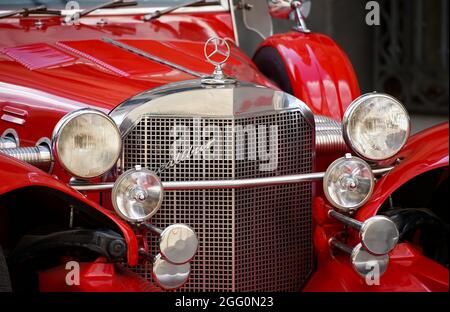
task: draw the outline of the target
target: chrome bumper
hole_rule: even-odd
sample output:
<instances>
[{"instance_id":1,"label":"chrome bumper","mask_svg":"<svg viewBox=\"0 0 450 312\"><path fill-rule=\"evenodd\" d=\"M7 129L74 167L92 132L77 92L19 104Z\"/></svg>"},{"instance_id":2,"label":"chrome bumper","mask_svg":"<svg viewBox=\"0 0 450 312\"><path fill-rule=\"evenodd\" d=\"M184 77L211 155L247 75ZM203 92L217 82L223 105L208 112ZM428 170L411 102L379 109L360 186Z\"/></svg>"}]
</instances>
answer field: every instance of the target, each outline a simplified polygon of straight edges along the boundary
<instances>
[{"instance_id":1,"label":"chrome bumper","mask_svg":"<svg viewBox=\"0 0 450 312\"><path fill-rule=\"evenodd\" d=\"M317 173L313 173L275 177L252 179L219 180L197 181L162 182L164 189L172 191L181 190L221 189L229 189L250 188L268 186L272 186L288 184L293 184L307 182L313 182L322 180L326 172L319 172ZM100 183L94 184L76 180L72 180L69 184L71 187L79 191L88 192L108 190L112 189L115 183ZM391 166L390 167L374 169L373 171L374 175L382 175L391 171L395 167Z\"/></svg>"}]
</instances>

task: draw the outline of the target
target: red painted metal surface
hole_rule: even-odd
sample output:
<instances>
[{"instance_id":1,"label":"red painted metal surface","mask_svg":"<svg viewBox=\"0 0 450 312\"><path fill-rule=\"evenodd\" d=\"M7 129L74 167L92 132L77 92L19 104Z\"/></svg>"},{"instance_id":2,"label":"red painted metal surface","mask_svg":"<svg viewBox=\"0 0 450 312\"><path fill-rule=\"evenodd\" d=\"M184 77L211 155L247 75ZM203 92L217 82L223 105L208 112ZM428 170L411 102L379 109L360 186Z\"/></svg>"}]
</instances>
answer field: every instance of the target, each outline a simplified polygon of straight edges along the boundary
<instances>
[{"instance_id":1,"label":"red painted metal surface","mask_svg":"<svg viewBox=\"0 0 450 312\"><path fill-rule=\"evenodd\" d=\"M289 32L291 33L276 35L268 38L260 45L259 49L263 47L272 47L276 49L282 58L290 79L294 95L305 102L312 110L316 114L320 114L328 116L336 120L341 120L346 109L351 102L360 95L359 86L352 66L346 55L336 43L330 38L324 35L313 33L307 34L296 32Z\"/></svg>"},{"instance_id":2,"label":"red painted metal surface","mask_svg":"<svg viewBox=\"0 0 450 312\"><path fill-rule=\"evenodd\" d=\"M409 244L403 243L398 245L390 254L390 261L387 271L380 279L380 285L368 285L365 280L358 275L350 265L349 256L341 253L334 255L329 251L328 257L319 261L317 270L303 290L307 292L398 292L448 292L449 288L449 274L448 269L425 257L415 248Z\"/></svg>"},{"instance_id":3,"label":"red painted metal surface","mask_svg":"<svg viewBox=\"0 0 450 312\"><path fill-rule=\"evenodd\" d=\"M5 48L0 51L18 62L29 69L33 70L45 67L57 66L75 60L75 57L65 53L47 44L43 43L39 43L35 44L32 44L8 48Z\"/></svg>"},{"instance_id":4,"label":"red painted metal surface","mask_svg":"<svg viewBox=\"0 0 450 312\"><path fill-rule=\"evenodd\" d=\"M57 43L61 42L84 53L66 50L77 59L60 66L49 67L42 63L36 64L40 69L32 71L5 54L0 54L0 81L40 90L69 99L111 109L130 97L149 89L168 83L195 78L185 73L135 55L101 41L103 37L126 42L132 40L135 47L170 60L203 73L212 73L214 67L205 61L203 50L204 42L212 36L233 39L234 35L231 25L231 16L225 13L205 13L201 14L177 14L164 16L153 22L143 22L139 16L84 17L78 25L65 25L57 18L39 18L45 25L41 28L32 27L37 18L0 19L0 49L10 49L29 44L44 44L57 47ZM261 75L248 57L231 43L233 56L223 70L242 80L269 86L273 85ZM105 65L118 68L130 75L125 77L105 67ZM108 24L104 26L97 25L101 18L107 20ZM95 59L89 58L91 54Z\"/></svg>"},{"instance_id":5,"label":"red painted metal surface","mask_svg":"<svg viewBox=\"0 0 450 312\"><path fill-rule=\"evenodd\" d=\"M125 221L118 217L110 211L102 207L97 203L90 200L78 192L51 176L32 166L0 153L0 176L2 180L0 184L0 195L14 190L30 186L41 186L50 188L64 193L86 204L105 215L105 217L114 222L121 231L127 243L128 251L128 265L136 265L138 261L138 243L135 235L130 227Z\"/></svg>"},{"instance_id":6,"label":"red painted metal surface","mask_svg":"<svg viewBox=\"0 0 450 312\"><path fill-rule=\"evenodd\" d=\"M101 259L92 263L79 263L79 285L74 283L75 279L70 278L74 275L69 275L69 283L66 282L66 277L71 271L66 269L65 265L59 266L43 272L40 272L39 277L40 291L45 292L158 292L160 289L138 275L119 265L104 262Z\"/></svg>"}]
</instances>

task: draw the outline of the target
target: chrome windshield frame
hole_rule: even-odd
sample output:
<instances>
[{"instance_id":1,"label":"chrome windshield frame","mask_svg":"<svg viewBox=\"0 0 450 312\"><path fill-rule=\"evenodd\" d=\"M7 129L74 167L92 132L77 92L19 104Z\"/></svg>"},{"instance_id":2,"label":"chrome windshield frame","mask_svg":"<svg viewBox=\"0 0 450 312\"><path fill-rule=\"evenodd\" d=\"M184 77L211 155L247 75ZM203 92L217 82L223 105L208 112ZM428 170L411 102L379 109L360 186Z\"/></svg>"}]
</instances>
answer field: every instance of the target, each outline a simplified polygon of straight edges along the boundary
<instances>
[{"instance_id":1,"label":"chrome windshield frame","mask_svg":"<svg viewBox=\"0 0 450 312\"><path fill-rule=\"evenodd\" d=\"M140 7L138 8L129 8L107 9L100 9L93 12L88 15L88 17L103 16L130 15L134 15L149 14L164 10L170 7ZM203 6L189 7L177 9L174 13L190 13L213 12L229 12L229 6L227 0L219 0L221 5L211 5ZM84 9L74 9L72 10L62 10L61 12L62 16L69 16L80 12ZM0 10L0 14L14 11L16 10ZM8 17L11 18L15 18L18 16ZM41 14L41 17L47 15ZM52 14L47 16L53 16ZM3 19L7 20L8 18Z\"/></svg>"}]
</instances>

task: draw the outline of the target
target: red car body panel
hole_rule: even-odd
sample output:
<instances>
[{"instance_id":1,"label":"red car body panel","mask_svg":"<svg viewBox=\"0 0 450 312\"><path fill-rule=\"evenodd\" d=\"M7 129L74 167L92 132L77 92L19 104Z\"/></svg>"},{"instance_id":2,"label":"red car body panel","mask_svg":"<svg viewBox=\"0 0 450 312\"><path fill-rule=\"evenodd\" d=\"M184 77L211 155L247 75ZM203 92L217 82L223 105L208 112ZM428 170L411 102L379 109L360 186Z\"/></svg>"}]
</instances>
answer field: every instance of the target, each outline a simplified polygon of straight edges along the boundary
<instances>
[{"instance_id":1,"label":"red car body panel","mask_svg":"<svg viewBox=\"0 0 450 312\"><path fill-rule=\"evenodd\" d=\"M0 185L0 195L14 190L31 186L41 186L53 189L62 192L100 212L115 223L122 233L128 245L127 255L128 265L136 265L138 262L138 241L135 234L127 223L109 210L102 207L95 202L88 199L82 194L51 176L32 166L0 153L0 175L2 182Z\"/></svg>"},{"instance_id":2,"label":"red car body panel","mask_svg":"<svg viewBox=\"0 0 450 312\"><path fill-rule=\"evenodd\" d=\"M92 263L79 263L80 274L79 277L80 282L79 285L66 283L66 279L68 271L63 265L40 273L39 276L40 291L47 292L158 292L162 290L138 275L122 267L110 263L106 263L102 260Z\"/></svg>"},{"instance_id":3,"label":"red car body panel","mask_svg":"<svg viewBox=\"0 0 450 312\"><path fill-rule=\"evenodd\" d=\"M264 41L258 48L271 47L276 49L280 55L284 64L292 85L294 95L305 102L312 110L314 114L319 114L327 116L339 121L341 120L346 109L353 100L360 95L360 91L357 79L352 66L346 55L338 45L330 38L322 34L310 33L289 32L289 33L272 36Z\"/></svg>"},{"instance_id":4,"label":"red car body panel","mask_svg":"<svg viewBox=\"0 0 450 312\"><path fill-rule=\"evenodd\" d=\"M66 113L84 107L95 108L107 113L127 99L149 89L173 82L197 78L186 73L132 54L102 41L103 36L114 39L203 74L212 73L213 66L204 61L203 50L204 42L213 36L234 40L234 32L230 13L174 14L163 16L153 22L143 22L139 16L85 16L78 25L64 25L58 17L39 18L45 26L35 27L36 18L11 18L0 22L0 133L11 127L18 132L22 146L33 146L41 137L49 137L57 121ZM346 108L360 93L355 73L346 55L329 37L319 34L290 33L270 37L261 44L260 48L268 46L275 48L281 56L287 70L296 97L304 101L314 113L328 116L340 121ZM342 225L326 217L328 205L318 196L312 209L315 223L314 242L318 267L305 287L304 291L448 291L448 270L423 256L420 251L408 244L400 244L392 253L390 267L382 279L382 285L369 287L353 270L347 256L342 254L332 255L327 242L330 236L342 229ZM427 171L448 165L448 124L436 127L412 137L400 156L405 158L393 171L378 181L372 200L358 212L357 218L363 220L376 214L380 206L393 191L412 178ZM28 186L40 185L61 191L85 203L114 221L121 230L128 244L128 264L132 266L138 263L139 239L127 223L105 208L66 185L70 177L56 164L53 173L59 180L34 167L5 156L0 156L0 194ZM101 261L91 263L81 263L83 284L77 287L65 285L67 270L63 267L58 267L40 274L41 291L154 291L158 290L138 276ZM249 58L232 43L232 56L224 68L225 72L241 80L279 89L261 74ZM326 155L317 161L317 170L323 170L336 155ZM21 126L1 119L5 114L24 120ZM105 25L97 24L102 17L109 22Z\"/></svg>"},{"instance_id":5,"label":"red car body panel","mask_svg":"<svg viewBox=\"0 0 450 312\"><path fill-rule=\"evenodd\" d=\"M143 22L138 16L107 16L108 24L104 26L97 26L100 17L85 17L79 25L69 26L65 25L57 18L39 18L46 25L39 29L33 26L37 18L18 18L12 19L15 23L0 22L0 61L0 81L43 91L69 99L110 110L127 99L146 90L168 83L197 78L172 68L132 54L100 40L105 37L121 41L155 55L171 61L203 74L210 74L214 69L212 65L205 61L203 49L205 41L214 36L232 39L234 35L231 25L231 18L229 14L219 13L206 13L202 14L179 14L164 16L154 22ZM232 74L241 80L269 86L273 86L257 69L245 54L232 44L232 56L224 68L225 73ZM24 49L28 46L30 59L20 62L10 57L12 48ZM56 54L60 60L63 56L75 58L55 66L39 66L39 62L45 64ZM37 69L31 70L24 65L29 62L38 63ZM41 43L51 47L53 52L43 53Z\"/></svg>"},{"instance_id":6,"label":"red car body panel","mask_svg":"<svg viewBox=\"0 0 450 312\"><path fill-rule=\"evenodd\" d=\"M403 292L448 292L449 273L447 268L423 256L419 251L409 244L403 243L398 245L390 254L390 262L387 271L380 279L380 285L367 285L365 280L356 273L349 264L349 256L344 254L332 255L328 247L329 253L327 258L319 260L318 266L319 268L313 275L303 290L306 292Z\"/></svg>"}]
</instances>

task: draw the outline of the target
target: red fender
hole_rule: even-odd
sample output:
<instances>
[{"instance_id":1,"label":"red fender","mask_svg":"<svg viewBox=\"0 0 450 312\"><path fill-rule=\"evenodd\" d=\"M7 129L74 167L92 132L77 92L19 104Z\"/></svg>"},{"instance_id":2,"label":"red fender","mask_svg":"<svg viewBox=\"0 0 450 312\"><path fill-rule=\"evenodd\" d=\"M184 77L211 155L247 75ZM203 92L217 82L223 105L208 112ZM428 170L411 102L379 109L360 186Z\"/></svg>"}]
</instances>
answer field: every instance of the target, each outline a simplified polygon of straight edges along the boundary
<instances>
[{"instance_id":1,"label":"red fender","mask_svg":"<svg viewBox=\"0 0 450 312\"><path fill-rule=\"evenodd\" d=\"M351 102L360 95L359 85L353 68L348 58L341 48L330 38L322 34L312 33L308 34L296 32L290 32L285 34L275 35L268 38L258 47L258 50L264 47L271 47L276 49L280 55L287 71L290 79L294 94L298 98L302 100L312 109L313 113L328 116L336 120L341 120L346 109Z\"/></svg>"},{"instance_id":2,"label":"red fender","mask_svg":"<svg viewBox=\"0 0 450 312\"><path fill-rule=\"evenodd\" d=\"M162 290L137 274L119 265L105 262L105 259L99 258L96 262L88 263L79 263L79 284L75 283L69 285L66 281L68 271L64 265L56 267L40 273L39 275L40 291L45 292L159 292Z\"/></svg>"},{"instance_id":3,"label":"red fender","mask_svg":"<svg viewBox=\"0 0 450 312\"><path fill-rule=\"evenodd\" d=\"M115 215L110 211L100 206L96 203L90 200L80 193L46 173L30 165L0 153L0 195L22 188L32 186L41 186L53 189L64 193L83 203L84 203L103 214L107 218L114 222L121 231L127 243L128 254L127 255L128 264L131 266L137 265L138 261L138 241L133 231L127 223Z\"/></svg>"},{"instance_id":4,"label":"red fender","mask_svg":"<svg viewBox=\"0 0 450 312\"><path fill-rule=\"evenodd\" d=\"M447 268L433 261L422 255L420 251L410 244L406 243L400 243L390 254L390 262L386 272L380 279L379 284L370 285L354 271L350 263L349 255L341 253L333 255L329 252L329 256L325 259L320 259L318 265L318 269L313 275L303 290L306 292L448 292L449 288L449 272Z\"/></svg>"},{"instance_id":5,"label":"red fender","mask_svg":"<svg viewBox=\"0 0 450 312\"><path fill-rule=\"evenodd\" d=\"M423 131L411 137L403 149L395 158L404 159L393 170L381 178L376 184L371 201L358 211L355 217L359 220L365 220L370 217L377 214L379 208L393 192L410 180L426 172L443 167L448 167L449 163L449 124L446 122Z\"/></svg>"}]
</instances>

